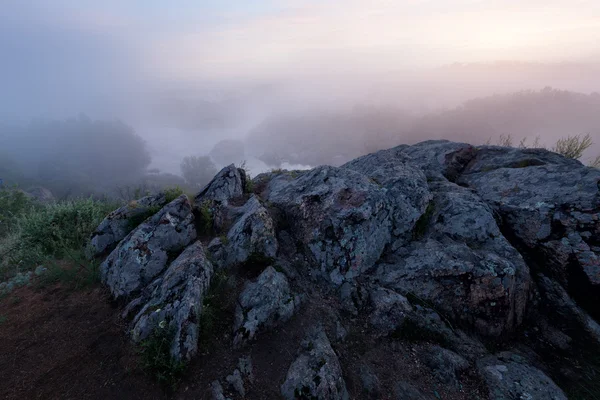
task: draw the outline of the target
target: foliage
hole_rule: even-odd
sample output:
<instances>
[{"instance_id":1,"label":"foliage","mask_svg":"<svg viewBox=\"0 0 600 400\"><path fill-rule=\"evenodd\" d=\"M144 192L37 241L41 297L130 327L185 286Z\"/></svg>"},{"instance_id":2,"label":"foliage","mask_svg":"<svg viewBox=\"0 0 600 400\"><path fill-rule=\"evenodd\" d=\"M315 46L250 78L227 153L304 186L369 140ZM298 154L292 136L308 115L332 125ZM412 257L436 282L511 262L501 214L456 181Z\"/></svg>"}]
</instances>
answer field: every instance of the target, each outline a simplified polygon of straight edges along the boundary
<instances>
[{"instance_id":1,"label":"foliage","mask_svg":"<svg viewBox=\"0 0 600 400\"><path fill-rule=\"evenodd\" d=\"M166 200L169 204L171 202L183 194L184 194L184 191L178 186L174 186L176 187L168 188L164 191L165 193Z\"/></svg>"},{"instance_id":2,"label":"foliage","mask_svg":"<svg viewBox=\"0 0 600 400\"><path fill-rule=\"evenodd\" d=\"M142 358L142 367L147 371L161 384L173 389L177 385L186 366L184 362L174 359L171 355L170 350L174 335L173 331L167 328L157 327L149 338L140 343L140 351Z\"/></svg>"},{"instance_id":3,"label":"foliage","mask_svg":"<svg viewBox=\"0 0 600 400\"><path fill-rule=\"evenodd\" d=\"M208 156L187 156L182 161L180 165L181 171L184 178L189 184L194 186L197 188L201 187L209 182L217 172L217 169Z\"/></svg>"},{"instance_id":4,"label":"foliage","mask_svg":"<svg viewBox=\"0 0 600 400\"><path fill-rule=\"evenodd\" d=\"M91 233L109 212L116 208L114 204L87 199L74 200L30 208L27 213L20 215L16 221L14 230L0 242L0 268L6 273L11 271L15 273L21 270L28 270L40 264L46 264L55 259L70 259L81 267L82 254ZM96 268L86 263L84 269Z\"/></svg>"},{"instance_id":5,"label":"foliage","mask_svg":"<svg viewBox=\"0 0 600 400\"><path fill-rule=\"evenodd\" d=\"M198 231L204 233L208 233L212 232L213 228L213 217L212 202L209 200L205 200L198 208L199 215L197 221L198 227Z\"/></svg>"},{"instance_id":6,"label":"foliage","mask_svg":"<svg viewBox=\"0 0 600 400\"><path fill-rule=\"evenodd\" d=\"M6 236L11 230L15 229L18 220L30 210L34 208L36 205L24 192L15 188L11 189L6 188L2 189L0 187L0 237Z\"/></svg>"},{"instance_id":7,"label":"foliage","mask_svg":"<svg viewBox=\"0 0 600 400\"><path fill-rule=\"evenodd\" d=\"M229 310L231 303L236 298L232 294L233 286L230 278L224 270L221 270L216 272L212 278L210 287L203 300L203 305L199 325L199 342L201 346L205 347L209 346L214 339L218 337L217 332L226 332L231 326L230 321L223 317Z\"/></svg>"},{"instance_id":8,"label":"foliage","mask_svg":"<svg viewBox=\"0 0 600 400\"><path fill-rule=\"evenodd\" d=\"M501 134L497 143L500 146L508 147L512 147L513 141L512 135L508 134L507 135Z\"/></svg>"},{"instance_id":9,"label":"foliage","mask_svg":"<svg viewBox=\"0 0 600 400\"><path fill-rule=\"evenodd\" d=\"M589 163L589 166L595 168L600 168L600 155L593 160Z\"/></svg>"},{"instance_id":10,"label":"foliage","mask_svg":"<svg viewBox=\"0 0 600 400\"><path fill-rule=\"evenodd\" d=\"M570 136L558 140L553 150L553 151L562 155L568 158L579 159L582 155L584 151L590 147L593 143L590 134L583 135L585 136L580 135Z\"/></svg>"}]
</instances>

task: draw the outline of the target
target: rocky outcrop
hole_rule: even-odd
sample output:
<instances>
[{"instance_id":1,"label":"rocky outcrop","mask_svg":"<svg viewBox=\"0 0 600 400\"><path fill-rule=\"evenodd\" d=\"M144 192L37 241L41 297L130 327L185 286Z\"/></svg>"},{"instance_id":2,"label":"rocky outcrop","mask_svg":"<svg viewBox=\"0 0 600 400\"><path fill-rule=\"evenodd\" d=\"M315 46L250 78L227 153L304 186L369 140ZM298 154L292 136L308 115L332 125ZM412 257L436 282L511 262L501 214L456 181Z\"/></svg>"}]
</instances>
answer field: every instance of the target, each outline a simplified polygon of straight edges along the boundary
<instances>
[{"instance_id":1,"label":"rocky outcrop","mask_svg":"<svg viewBox=\"0 0 600 400\"><path fill-rule=\"evenodd\" d=\"M100 266L101 278L103 283L108 286L115 299L127 298L135 295L148 285L166 269L169 262L197 237L191 206L186 196L182 195L168 204L156 214L147 220L126 236Z\"/></svg>"},{"instance_id":2,"label":"rocky outcrop","mask_svg":"<svg viewBox=\"0 0 600 400\"><path fill-rule=\"evenodd\" d=\"M229 267L245 263L252 258L259 258L263 260L274 260L277 254L278 246L274 224L271 216L256 196L252 195L248 201L242 207L236 208L237 217L225 236L216 238L208 245L217 266L222 267Z\"/></svg>"},{"instance_id":3,"label":"rocky outcrop","mask_svg":"<svg viewBox=\"0 0 600 400\"><path fill-rule=\"evenodd\" d=\"M562 399L566 397L548 376L567 382L569 367L555 369L557 356L566 364L573 363L566 354L543 354L549 345L553 352L574 352L585 344L600 343L600 240L600 172L548 151L472 145L445 141L430 141L367 154L340 167L321 166L308 171L275 171L259 175L250 185L244 172L232 165L223 169L194 199L195 212L184 195L167 205L124 237L122 225L135 210L125 207L101 225L98 232L108 232L105 242L95 241L98 250L118 244L101 266L102 279L116 299L130 300L124 314L131 319L132 336L138 342L165 328L173 335L171 354L177 360L188 360L196 353L203 301L214 271L231 275L231 300L222 339L236 352L261 349L271 339L295 349L311 325L323 327L308 334L296 356L284 350L270 374L276 376L282 365L289 366L286 375L273 380L258 377L259 386L269 380L270 391L258 393L242 367L230 365L222 376L211 378L214 398L252 398L280 393L286 398L340 399L368 397L427 398L446 391L464 399L462 385L480 374L492 398ZM429 378L413 383L414 373L392 378L380 369L395 365L391 360L403 359ZM528 355L527 360L507 353L489 354L489 344ZM434 381L436 390L426 389Z\"/></svg>"},{"instance_id":4,"label":"rocky outcrop","mask_svg":"<svg viewBox=\"0 0 600 400\"><path fill-rule=\"evenodd\" d=\"M287 373L286 379L281 388L282 397L289 400L304 398L323 400L345 400L349 399L340 364L326 334L321 330L317 330L309 335L302 343L300 354L292 364Z\"/></svg>"},{"instance_id":5,"label":"rocky outcrop","mask_svg":"<svg viewBox=\"0 0 600 400\"><path fill-rule=\"evenodd\" d=\"M90 238L90 243L88 247L88 256L93 258L101 256L114 249L119 242L140 224L160 210L167 202L164 192L156 195L144 197L138 200L132 201L109 214L100 224L92 234Z\"/></svg>"},{"instance_id":6,"label":"rocky outcrop","mask_svg":"<svg viewBox=\"0 0 600 400\"><path fill-rule=\"evenodd\" d=\"M240 295L235 313L234 332L234 345L238 346L255 338L258 332L284 323L291 318L299 304L299 299L291 293L287 279L282 273L278 272L272 267L267 267L260 275L256 282L248 283Z\"/></svg>"},{"instance_id":7,"label":"rocky outcrop","mask_svg":"<svg viewBox=\"0 0 600 400\"><path fill-rule=\"evenodd\" d=\"M171 351L171 355L178 360L190 360L196 353L198 345L198 334L200 317L202 312L202 302L210 283L213 272L213 267L206 257L203 246L200 242L196 242L187 248L178 258L173 261L163 275L150 285L142 297L130 303L130 309L143 302L146 302L133 320L132 337L134 341L139 342L148 338L157 330L166 330L173 335Z\"/></svg>"},{"instance_id":8,"label":"rocky outcrop","mask_svg":"<svg viewBox=\"0 0 600 400\"><path fill-rule=\"evenodd\" d=\"M427 210L418 222L414 232L413 242L391 253L386 261L377 266L375 275L378 282L403 294L414 296L433 305L456 321L460 321L487 336L496 336L513 331L523 320L530 280L529 270L521 256L504 237L496 223L491 209L473 192L445 180L429 184L434 196Z\"/></svg>"},{"instance_id":9,"label":"rocky outcrop","mask_svg":"<svg viewBox=\"0 0 600 400\"><path fill-rule=\"evenodd\" d=\"M303 245L314 266L313 271L323 276L335 285L340 285L346 280L352 280L373 266L382 254L385 247L391 240L392 221L390 216L393 206L384 189L364 175L346 168L320 167L291 180L289 175L278 175L271 179L266 190L266 200L282 211L291 225L290 231Z\"/></svg>"},{"instance_id":10,"label":"rocky outcrop","mask_svg":"<svg viewBox=\"0 0 600 400\"><path fill-rule=\"evenodd\" d=\"M221 204L227 204L230 200L242 197L244 193L244 187L246 179L245 172L231 164L220 171L196 196L194 200L195 207L202 207L205 202L217 202Z\"/></svg>"},{"instance_id":11,"label":"rocky outcrop","mask_svg":"<svg viewBox=\"0 0 600 400\"><path fill-rule=\"evenodd\" d=\"M491 400L521 399L542 400L566 400L567 398L561 389L547 376L541 371L524 363L522 358L516 355L504 354L498 357L491 356L481 359L477 364L478 369L489 389L489 396Z\"/></svg>"}]
</instances>

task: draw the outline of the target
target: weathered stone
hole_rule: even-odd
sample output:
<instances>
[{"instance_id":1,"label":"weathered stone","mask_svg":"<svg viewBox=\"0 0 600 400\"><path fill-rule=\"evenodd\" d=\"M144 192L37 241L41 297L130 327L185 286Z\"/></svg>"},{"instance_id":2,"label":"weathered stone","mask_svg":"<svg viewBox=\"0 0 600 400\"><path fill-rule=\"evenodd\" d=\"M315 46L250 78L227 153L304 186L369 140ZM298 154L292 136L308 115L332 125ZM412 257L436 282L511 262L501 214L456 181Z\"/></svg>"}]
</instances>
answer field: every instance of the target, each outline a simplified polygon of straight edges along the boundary
<instances>
[{"instance_id":1,"label":"weathered stone","mask_svg":"<svg viewBox=\"0 0 600 400\"><path fill-rule=\"evenodd\" d=\"M359 371L360 375L361 384L362 384L363 391L369 399L377 399L381 398L381 384L378 378L372 370L367 364L361 364Z\"/></svg>"},{"instance_id":2,"label":"weathered stone","mask_svg":"<svg viewBox=\"0 0 600 400\"><path fill-rule=\"evenodd\" d=\"M235 314L234 331L234 345L240 345L247 341L255 338L258 332L278 325L290 319L300 301L291 294L286 276L271 267L267 267L260 275L256 282L247 283L239 298Z\"/></svg>"},{"instance_id":3,"label":"weathered stone","mask_svg":"<svg viewBox=\"0 0 600 400\"><path fill-rule=\"evenodd\" d=\"M342 370L338 359L324 331L318 330L311 332L303 342L299 357L292 364L287 373L286 379L281 388L281 393L286 400L295 400L299 398L308 398L322 400L347 400L349 397L342 374Z\"/></svg>"},{"instance_id":4,"label":"weathered stone","mask_svg":"<svg viewBox=\"0 0 600 400\"><path fill-rule=\"evenodd\" d=\"M420 358L426 366L430 368L436 378L443 383L458 386L457 373L461 372L469 368L469 362L461 356L452 351L443 348L437 345L429 345L420 352Z\"/></svg>"},{"instance_id":5,"label":"weathered stone","mask_svg":"<svg viewBox=\"0 0 600 400\"><path fill-rule=\"evenodd\" d=\"M391 290L383 288L377 288L371 292L371 302L374 309L370 319L371 325L376 329L386 335L397 329L404 321L408 314L412 312L413 308L405 297Z\"/></svg>"},{"instance_id":6,"label":"weathered stone","mask_svg":"<svg viewBox=\"0 0 600 400\"><path fill-rule=\"evenodd\" d=\"M194 200L194 205L197 207L202 207L204 202L218 202L222 204L226 204L230 201L242 197L244 193L244 186L246 177L244 171L231 164L220 171L196 196Z\"/></svg>"},{"instance_id":7,"label":"weathered stone","mask_svg":"<svg viewBox=\"0 0 600 400\"><path fill-rule=\"evenodd\" d=\"M394 390L395 389L396 400L432 400L435 398L432 396L427 396L420 391L420 390L409 383L404 381L396 383Z\"/></svg>"},{"instance_id":8,"label":"weathered stone","mask_svg":"<svg viewBox=\"0 0 600 400\"><path fill-rule=\"evenodd\" d=\"M114 249L117 244L142 222L156 213L167 203L164 192L153 196L149 196L136 200L132 201L109 214L100 224L92 234L90 238L90 244L88 250L89 257L98 257Z\"/></svg>"},{"instance_id":9,"label":"weathered stone","mask_svg":"<svg viewBox=\"0 0 600 400\"><path fill-rule=\"evenodd\" d=\"M476 195L469 190L446 181L431 183L431 188L435 196L428 211L418 223L415 239L422 239L396 251L377 267L375 275L379 283L402 294L414 296L433 305L451 319L475 328L483 335L496 336L514 331L523 320L530 280L529 271L521 256L502 235L489 207Z\"/></svg>"},{"instance_id":10,"label":"weathered stone","mask_svg":"<svg viewBox=\"0 0 600 400\"><path fill-rule=\"evenodd\" d=\"M170 354L177 360L189 360L196 354L198 345L198 332L204 297L209 287L213 271L213 267L206 257L203 247L199 241L190 246L175 260L158 280L150 286L155 288L146 300L145 304L133 320L132 339L137 342L147 339L152 334L158 330L165 329L174 335Z\"/></svg>"},{"instance_id":11,"label":"weathered stone","mask_svg":"<svg viewBox=\"0 0 600 400\"><path fill-rule=\"evenodd\" d=\"M182 250L196 238L196 233L194 225L194 216L191 211L191 206L186 196L182 195L167 205L156 214L139 226L122 240L116 248L101 265L100 269L102 282L108 286L115 299L125 298L135 295L149 284L165 270L171 258Z\"/></svg>"},{"instance_id":12,"label":"weathered stone","mask_svg":"<svg viewBox=\"0 0 600 400\"><path fill-rule=\"evenodd\" d=\"M220 267L229 267L247 262L252 257L264 260L274 260L278 249L278 245L273 221L267 210L261 204L258 198L253 194L243 207L239 207L238 217L233 224L224 238L218 238L209 244L209 249L213 255L216 264Z\"/></svg>"},{"instance_id":13,"label":"weathered stone","mask_svg":"<svg viewBox=\"0 0 600 400\"><path fill-rule=\"evenodd\" d=\"M385 190L364 175L346 168L318 167L294 179L280 174L269 181L266 195L268 201L283 212L292 226L290 230L298 241L303 243L314 262L317 270L333 283L340 286L345 280L352 280L374 265L391 239L392 222L390 216L393 205Z\"/></svg>"},{"instance_id":14,"label":"weathered stone","mask_svg":"<svg viewBox=\"0 0 600 400\"><path fill-rule=\"evenodd\" d=\"M531 254L533 268L557 280L566 288L573 288L571 295L590 309L595 308L600 298L600 253L596 250L600 231L600 170L586 167L579 162L539 149L485 148L481 149L459 179L461 183L473 188L502 217L503 228L524 251Z\"/></svg>"},{"instance_id":15,"label":"weathered stone","mask_svg":"<svg viewBox=\"0 0 600 400\"><path fill-rule=\"evenodd\" d=\"M243 379L241 373L239 369L235 369L233 373L233 374L227 376L226 379L227 383L243 398L245 397L245 391Z\"/></svg>"},{"instance_id":16,"label":"weathered stone","mask_svg":"<svg viewBox=\"0 0 600 400\"><path fill-rule=\"evenodd\" d=\"M523 363L521 358L515 357L511 359L505 356L501 359L493 356L489 356L482 359L477 362L477 367L489 390L489 395L491 400L525 399L534 400L566 400L567 398L560 388L547 376L543 372L538 369Z\"/></svg>"}]
</instances>

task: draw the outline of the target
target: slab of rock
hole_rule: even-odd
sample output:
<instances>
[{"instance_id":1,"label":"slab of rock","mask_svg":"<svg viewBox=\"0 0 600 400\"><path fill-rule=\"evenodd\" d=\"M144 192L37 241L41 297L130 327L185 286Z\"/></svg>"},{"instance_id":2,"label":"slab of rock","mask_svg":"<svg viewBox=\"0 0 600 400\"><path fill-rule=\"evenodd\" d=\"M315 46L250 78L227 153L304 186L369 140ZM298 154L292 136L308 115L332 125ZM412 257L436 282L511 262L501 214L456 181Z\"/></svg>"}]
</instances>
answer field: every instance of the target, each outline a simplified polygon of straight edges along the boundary
<instances>
[{"instance_id":1,"label":"slab of rock","mask_svg":"<svg viewBox=\"0 0 600 400\"><path fill-rule=\"evenodd\" d=\"M392 204L391 214L393 225L393 236L404 239L409 239L414 226L417 221L425 211L428 204L432 197L428 187L426 176L421 169L417 167L412 158L404 153L406 146L399 147L387 150L383 150L360 157L343 165L342 168L347 168L358 172L368 177L376 184L385 189Z\"/></svg>"},{"instance_id":2,"label":"slab of rock","mask_svg":"<svg viewBox=\"0 0 600 400\"><path fill-rule=\"evenodd\" d=\"M571 293L577 301L593 309L600 299L600 253L597 239L600 233L600 170L583 166L580 162L540 149L517 149L482 147L458 181L472 188L502 217L503 228L524 251L530 253L538 271L557 280L566 288L575 288Z\"/></svg>"},{"instance_id":3,"label":"slab of rock","mask_svg":"<svg viewBox=\"0 0 600 400\"><path fill-rule=\"evenodd\" d=\"M398 249L378 266L374 275L379 283L402 294L414 296L434 306L450 319L475 329L485 336L498 336L512 332L521 324L526 306L530 280L529 270L522 257L502 235L490 208L472 191L446 181L431 182L431 189L435 196L427 212L418 223L418 234L410 245Z\"/></svg>"},{"instance_id":4,"label":"slab of rock","mask_svg":"<svg viewBox=\"0 0 600 400\"><path fill-rule=\"evenodd\" d=\"M561 389L546 375L538 369L523 363L519 356L512 359L505 356L501 359L493 356L489 356L482 359L477 362L477 366L478 370L488 387L491 400L525 399L532 400L567 400L567 398Z\"/></svg>"},{"instance_id":5,"label":"slab of rock","mask_svg":"<svg viewBox=\"0 0 600 400\"><path fill-rule=\"evenodd\" d=\"M159 279L150 286L155 289L142 300L146 302L133 320L132 338L136 343L145 340L157 330L165 329L174 335L170 354L177 360L189 360L197 353L199 324L202 311L203 299L209 287L213 272L213 268L204 251L203 245L198 241L185 249L177 259L173 261L169 267Z\"/></svg>"},{"instance_id":6,"label":"slab of rock","mask_svg":"<svg viewBox=\"0 0 600 400\"><path fill-rule=\"evenodd\" d=\"M370 320L371 325L376 329L386 335L396 330L414 309L405 297L391 290L383 288L377 288L371 292L370 298L373 309Z\"/></svg>"},{"instance_id":7,"label":"slab of rock","mask_svg":"<svg viewBox=\"0 0 600 400\"><path fill-rule=\"evenodd\" d=\"M420 352L419 357L427 367L431 369L434 375L440 382L457 386L459 385L457 377L457 374L469 368L470 364L465 358L454 352L437 345L428 345Z\"/></svg>"},{"instance_id":8,"label":"slab of rock","mask_svg":"<svg viewBox=\"0 0 600 400\"><path fill-rule=\"evenodd\" d=\"M259 332L276 326L289 320L294 313L299 304L299 300L291 293L287 279L282 273L278 272L272 267L267 267L260 275L256 281L247 283L239 298L235 314L234 329L234 345L238 346L250 340L254 339Z\"/></svg>"},{"instance_id":9,"label":"slab of rock","mask_svg":"<svg viewBox=\"0 0 600 400\"><path fill-rule=\"evenodd\" d=\"M220 171L196 196L194 200L194 205L197 207L201 207L205 201L214 202L218 202L222 204L226 204L231 200L242 197L244 193L244 188L246 176L244 171L232 164L231 164Z\"/></svg>"},{"instance_id":10,"label":"slab of rock","mask_svg":"<svg viewBox=\"0 0 600 400\"><path fill-rule=\"evenodd\" d=\"M182 195L168 204L156 214L147 220L126 236L100 266L101 278L102 282L108 286L115 300L136 295L162 273L167 267L170 260L196 239L196 231L194 225L194 216L189 202L186 196Z\"/></svg>"},{"instance_id":11,"label":"slab of rock","mask_svg":"<svg viewBox=\"0 0 600 400\"><path fill-rule=\"evenodd\" d=\"M157 212L167 203L164 192L156 195L144 197L138 200L134 200L112 212L105 218L91 235L88 251L88 256L92 258L101 256L114 249L118 243L142 222Z\"/></svg>"},{"instance_id":12,"label":"slab of rock","mask_svg":"<svg viewBox=\"0 0 600 400\"><path fill-rule=\"evenodd\" d=\"M296 240L303 243L315 266L316 272L320 273L335 285L340 285L346 280L352 280L374 265L391 239L391 231L392 225L391 214L393 207L392 201L384 189L364 175L346 168L339 168L323 166L316 168L293 179L286 175L279 175L270 180L266 191L267 201L282 211L291 225L290 232L294 234Z\"/></svg>"},{"instance_id":13,"label":"slab of rock","mask_svg":"<svg viewBox=\"0 0 600 400\"><path fill-rule=\"evenodd\" d=\"M281 395L288 400L295 400L299 398L306 398L322 400L347 400L349 397L338 358L331 346L326 334L321 330L315 330L303 341L298 358L293 362L288 371L285 381L281 387Z\"/></svg>"},{"instance_id":14,"label":"slab of rock","mask_svg":"<svg viewBox=\"0 0 600 400\"><path fill-rule=\"evenodd\" d=\"M253 194L243 207L238 207L238 216L224 238L223 237L215 238L209 245L209 249L213 255L214 262L220 267L229 267L245 263L252 257L259 258L263 260L269 259L273 260L277 254L278 246L274 224L272 219L265 207L260 202L258 198Z\"/></svg>"}]
</instances>

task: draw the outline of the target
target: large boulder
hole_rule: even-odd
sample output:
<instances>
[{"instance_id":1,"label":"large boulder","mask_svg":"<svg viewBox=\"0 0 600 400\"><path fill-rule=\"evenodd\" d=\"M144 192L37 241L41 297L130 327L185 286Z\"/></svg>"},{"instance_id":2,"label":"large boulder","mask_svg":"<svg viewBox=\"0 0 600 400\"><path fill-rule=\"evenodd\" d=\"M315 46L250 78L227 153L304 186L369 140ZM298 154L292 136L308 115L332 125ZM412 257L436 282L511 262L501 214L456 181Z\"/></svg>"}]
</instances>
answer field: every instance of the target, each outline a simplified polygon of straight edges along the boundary
<instances>
[{"instance_id":1,"label":"large boulder","mask_svg":"<svg viewBox=\"0 0 600 400\"><path fill-rule=\"evenodd\" d=\"M280 174L270 180L266 189L266 200L283 212L297 241L302 243L317 270L331 282L339 286L346 280L352 280L374 265L391 239L392 221L390 217L394 204L384 189L364 175L346 168L339 168L322 166L294 178L287 174Z\"/></svg>"},{"instance_id":2,"label":"large boulder","mask_svg":"<svg viewBox=\"0 0 600 400\"><path fill-rule=\"evenodd\" d=\"M323 330L315 330L303 341L298 358L291 365L287 373L286 379L280 389L284 399L293 400L304 398L322 400L347 400L349 397L338 358L331 346L328 338Z\"/></svg>"},{"instance_id":3,"label":"large boulder","mask_svg":"<svg viewBox=\"0 0 600 400\"><path fill-rule=\"evenodd\" d=\"M199 327L204 297L209 287L213 272L213 268L204 251L203 245L198 241L187 248L173 261L163 275L150 285L140 299L134 300L134 303L146 302L133 320L132 338L136 342L142 341L161 330L166 330L168 334L173 336L170 354L177 360L189 360L197 353Z\"/></svg>"},{"instance_id":4,"label":"large boulder","mask_svg":"<svg viewBox=\"0 0 600 400\"><path fill-rule=\"evenodd\" d=\"M226 204L231 200L243 197L246 178L245 171L232 164L223 168L195 197L194 201L195 207L203 207L206 202L217 202L222 204Z\"/></svg>"},{"instance_id":5,"label":"large boulder","mask_svg":"<svg viewBox=\"0 0 600 400\"><path fill-rule=\"evenodd\" d=\"M288 282L284 274L278 272L272 267L267 267L260 275L256 281L247 283L238 300L238 304L235 312L234 331L234 345L239 345L254 339L259 332L283 323L290 319L299 305L299 299L291 293Z\"/></svg>"},{"instance_id":6,"label":"large boulder","mask_svg":"<svg viewBox=\"0 0 600 400\"><path fill-rule=\"evenodd\" d=\"M182 195L163 208L156 214L144 222L123 239L119 244L100 266L101 278L102 282L108 286L115 299L127 298L135 295L149 284L167 268L169 262L175 258L178 254L196 238L196 233L191 205L186 195Z\"/></svg>"},{"instance_id":7,"label":"large boulder","mask_svg":"<svg viewBox=\"0 0 600 400\"><path fill-rule=\"evenodd\" d=\"M103 220L92 234L90 238L90 243L88 249L88 255L91 257L98 257L114 249L121 240L142 222L160 210L167 202L164 192L156 195L144 197L138 200L134 200L112 212Z\"/></svg>"},{"instance_id":8,"label":"large boulder","mask_svg":"<svg viewBox=\"0 0 600 400\"><path fill-rule=\"evenodd\" d=\"M548 376L538 369L526 364L520 356L508 354L503 354L499 357L489 356L482 359L477 362L477 367L480 374L483 378L489 390L489 395L491 400L526 399L533 400L568 400L563 392Z\"/></svg>"},{"instance_id":9,"label":"large boulder","mask_svg":"<svg viewBox=\"0 0 600 400\"><path fill-rule=\"evenodd\" d=\"M522 323L530 282L529 269L520 255L503 236L493 216L492 210L473 192L447 181L431 182L431 189L435 196L427 211L417 223L414 233L414 240L410 245L398 249L378 265L375 276L379 283L402 294L414 296L433 305L451 319L472 327L487 336L497 336L514 331Z\"/></svg>"},{"instance_id":10,"label":"large boulder","mask_svg":"<svg viewBox=\"0 0 600 400\"><path fill-rule=\"evenodd\" d=\"M600 205L600 170L583 166L580 162L540 149L525 149L521 150L493 147L482 147L460 177L459 182L472 188L502 217L503 230L528 258L532 268L558 281L574 298L591 312L600 315L597 304L600 300Z\"/></svg>"},{"instance_id":11,"label":"large boulder","mask_svg":"<svg viewBox=\"0 0 600 400\"><path fill-rule=\"evenodd\" d=\"M248 201L241 207L231 207L230 213L232 225L225 236L213 239L209 245L209 249L213 255L216 264L220 267L229 267L245 263L252 259L273 260L277 254L278 246L274 223L269 213L256 196L252 195Z\"/></svg>"},{"instance_id":12,"label":"large boulder","mask_svg":"<svg viewBox=\"0 0 600 400\"><path fill-rule=\"evenodd\" d=\"M358 158L343 165L342 168L347 168L358 172L368 177L373 182L385 190L391 204L392 230L393 236L402 239L396 246L410 239L410 235L416 222L425 211L432 196L429 190L426 177L422 170L418 168L411 157L403 153L405 146L401 146L390 150L383 150Z\"/></svg>"}]
</instances>

